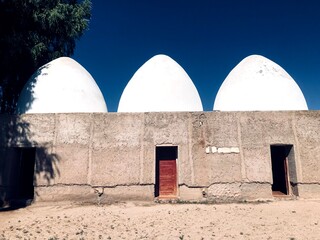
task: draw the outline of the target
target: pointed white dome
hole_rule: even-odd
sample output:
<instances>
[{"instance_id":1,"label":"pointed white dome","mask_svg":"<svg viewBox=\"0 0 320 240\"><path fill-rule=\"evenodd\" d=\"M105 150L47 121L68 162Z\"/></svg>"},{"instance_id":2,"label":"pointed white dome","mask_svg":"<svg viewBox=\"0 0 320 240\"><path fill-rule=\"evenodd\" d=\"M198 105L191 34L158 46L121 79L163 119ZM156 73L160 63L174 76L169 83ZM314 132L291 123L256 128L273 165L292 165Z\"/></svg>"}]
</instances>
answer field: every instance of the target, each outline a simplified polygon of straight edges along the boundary
<instances>
[{"instance_id":1,"label":"pointed white dome","mask_svg":"<svg viewBox=\"0 0 320 240\"><path fill-rule=\"evenodd\" d=\"M289 110L308 110L307 104L303 94L296 82L293 79L281 66L262 56L256 55L252 55L245 58L231 71L222 84L217 94L214 104L213 110L230 111L266 111Z\"/></svg>"},{"instance_id":2,"label":"pointed white dome","mask_svg":"<svg viewBox=\"0 0 320 240\"><path fill-rule=\"evenodd\" d=\"M128 83L122 94L118 108L118 112L150 112L173 111L203 111L201 100L197 90L191 79L181 66L168 56L164 55L156 55L149 60L139 68Z\"/></svg>"},{"instance_id":3,"label":"pointed white dome","mask_svg":"<svg viewBox=\"0 0 320 240\"><path fill-rule=\"evenodd\" d=\"M81 65L71 58L65 57L60 57L39 68L35 74L28 81L21 92L17 107L17 114L30 113L52 113L75 112L107 112L107 107L103 96L97 84L90 74Z\"/></svg>"}]
</instances>

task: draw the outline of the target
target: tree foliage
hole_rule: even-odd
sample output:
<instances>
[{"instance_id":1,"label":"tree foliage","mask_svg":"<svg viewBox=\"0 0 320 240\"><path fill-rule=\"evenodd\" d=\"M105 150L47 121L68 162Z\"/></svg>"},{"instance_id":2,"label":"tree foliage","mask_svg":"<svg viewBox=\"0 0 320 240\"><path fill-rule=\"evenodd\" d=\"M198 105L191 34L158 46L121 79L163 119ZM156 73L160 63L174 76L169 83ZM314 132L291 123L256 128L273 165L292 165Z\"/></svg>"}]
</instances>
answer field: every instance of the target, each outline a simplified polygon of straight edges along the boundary
<instances>
[{"instance_id":1,"label":"tree foliage","mask_svg":"<svg viewBox=\"0 0 320 240\"><path fill-rule=\"evenodd\" d=\"M39 67L56 58L63 56L71 56L74 52L76 41L81 37L88 26L91 15L91 0L84 0L80 2L76 0L0 0L0 112L13 113L20 93L23 87L30 77Z\"/></svg>"}]
</instances>

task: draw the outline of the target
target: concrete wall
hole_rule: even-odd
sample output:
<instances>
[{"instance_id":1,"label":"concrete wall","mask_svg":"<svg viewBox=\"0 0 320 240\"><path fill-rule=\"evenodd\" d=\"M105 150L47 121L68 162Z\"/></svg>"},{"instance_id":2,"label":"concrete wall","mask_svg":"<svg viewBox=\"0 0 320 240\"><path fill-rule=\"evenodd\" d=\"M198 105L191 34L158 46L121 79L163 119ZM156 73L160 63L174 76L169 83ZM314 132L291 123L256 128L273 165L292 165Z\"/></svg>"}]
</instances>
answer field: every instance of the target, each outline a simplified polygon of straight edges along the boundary
<instances>
[{"instance_id":1,"label":"concrete wall","mask_svg":"<svg viewBox=\"0 0 320 240\"><path fill-rule=\"evenodd\" d=\"M11 146L36 146L35 187L37 200L61 200L66 199L80 201L100 202L117 201L130 199L141 200L153 200L155 179L155 146L178 146L178 198L183 201L226 201L265 200L272 199L272 175L270 145L277 144L293 144L293 159L289 166L291 184L295 194L301 198L320 198L320 192L320 127L320 111L290 111L288 112L209 112L155 113L113 113L71 114L27 114L20 117L0 115L0 150Z\"/></svg>"}]
</instances>

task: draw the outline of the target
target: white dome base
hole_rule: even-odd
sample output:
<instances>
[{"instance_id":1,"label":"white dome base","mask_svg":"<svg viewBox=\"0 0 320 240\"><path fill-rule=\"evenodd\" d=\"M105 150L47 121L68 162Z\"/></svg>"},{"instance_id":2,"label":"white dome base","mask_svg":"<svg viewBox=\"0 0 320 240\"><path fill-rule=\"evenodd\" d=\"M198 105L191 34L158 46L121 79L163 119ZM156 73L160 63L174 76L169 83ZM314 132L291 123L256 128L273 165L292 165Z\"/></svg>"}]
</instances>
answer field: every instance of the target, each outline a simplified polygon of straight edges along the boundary
<instances>
[{"instance_id":1,"label":"white dome base","mask_svg":"<svg viewBox=\"0 0 320 240\"><path fill-rule=\"evenodd\" d=\"M281 66L262 56L256 55L252 55L242 60L229 74L222 84L217 94L214 104L213 110L230 111L267 111L290 110L308 110L307 104L303 94L299 87L293 79Z\"/></svg>"},{"instance_id":2,"label":"white dome base","mask_svg":"<svg viewBox=\"0 0 320 240\"><path fill-rule=\"evenodd\" d=\"M165 55L156 55L140 67L128 83L124 90L119 103L118 112L153 112L176 111L203 111L201 100L197 90L192 81L183 68L172 59Z\"/></svg>"},{"instance_id":3,"label":"white dome base","mask_svg":"<svg viewBox=\"0 0 320 240\"><path fill-rule=\"evenodd\" d=\"M30 113L55 113L78 112L107 112L107 107L101 91L92 77L81 65L72 59L67 57L62 57L52 61L38 69L38 70L29 80L22 91L18 102L17 109L17 114Z\"/></svg>"}]
</instances>

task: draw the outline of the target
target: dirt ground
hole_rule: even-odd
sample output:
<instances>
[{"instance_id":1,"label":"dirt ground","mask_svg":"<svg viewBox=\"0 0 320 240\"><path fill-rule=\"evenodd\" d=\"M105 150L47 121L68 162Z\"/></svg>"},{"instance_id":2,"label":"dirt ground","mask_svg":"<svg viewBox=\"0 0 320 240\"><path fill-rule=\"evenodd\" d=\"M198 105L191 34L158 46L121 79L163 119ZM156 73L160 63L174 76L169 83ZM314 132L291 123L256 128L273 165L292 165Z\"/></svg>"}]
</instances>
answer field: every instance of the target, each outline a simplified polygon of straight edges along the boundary
<instances>
[{"instance_id":1,"label":"dirt ground","mask_svg":"<svg viewBox=\"0 0 320 240\"><path fill-rule=\"evenodd\" d=\"M110 205L96 205L64 203L38 203L22 209L0 212L0 239L126 239L237 239L320 239L320 200L305 201L301 200L294 201L279 201L255 204L250 203L242 204L161 204L138 202L119 203Z\"/></svg>"}]
</instances>

